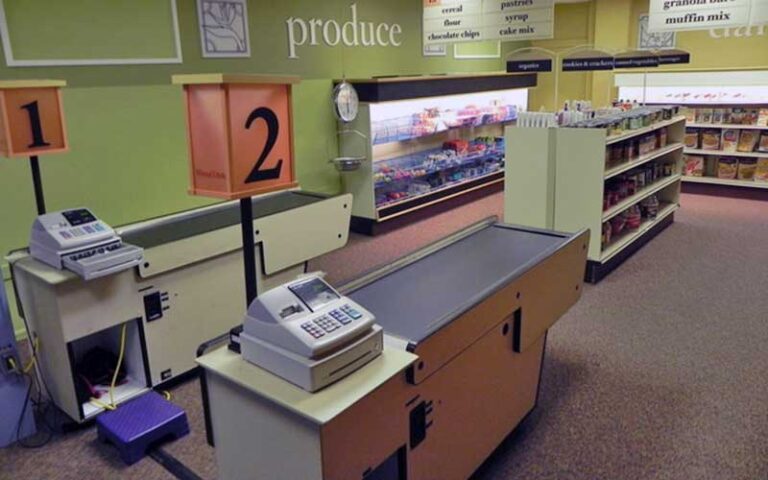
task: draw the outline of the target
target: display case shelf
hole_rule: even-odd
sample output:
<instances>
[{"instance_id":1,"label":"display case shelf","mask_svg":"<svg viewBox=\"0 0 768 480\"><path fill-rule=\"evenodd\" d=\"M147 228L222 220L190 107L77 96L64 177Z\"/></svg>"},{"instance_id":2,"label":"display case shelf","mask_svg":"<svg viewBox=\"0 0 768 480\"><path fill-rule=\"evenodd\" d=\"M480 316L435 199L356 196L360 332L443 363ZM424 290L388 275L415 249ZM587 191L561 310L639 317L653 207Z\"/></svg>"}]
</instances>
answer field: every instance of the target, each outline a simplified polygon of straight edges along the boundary
<instances>
[{"instance_id":1,"label":"display case shelf","mask_svg":"<svg viewBox=\"0 0 768 480\"><path fill-rule=\"evenodd\" d=\"M662 179L655 182L635 194L624 199L604 212L602 220L604 223L630 207L640 202L646 198L673 184L681 179L681 174L677 174L670 177L662 177Z\"/></svg>"},{"instance_id":2,"label":"display case shelf","mask_svg":"<svg viewBox=\"0 0 768 480\"><path fill-rule=\"evenodd\" d=\"M759 182L752 180L724 179L713 177L682 176L682 181L688 183L692 183L716 185L747 188L768 189L768 182Z\"/></svg>"},{"instance_id":3,"label":"display case shelf","mask_svg":"<svg viewBox=\"0 0 768 480\"><path fill-rule=\"evenodd\" d=\"M645 234L658 224L674 213L680 206L676 204L666 204L661 206L657 215L654 219L645 219L637 229L624 232L614 239L603 251L600 258L601 262L607 262Z\"/></svg>"},{"instance_id":4,"label":"display case shelf","mask_svg":"<svg viewBox=\"0 0 768 480\"><path fill-rule=\"evenodd\" d=\"M681 116L677 116L671 119L657 122L647 127L644 127L626 132L619 135L607 136L606 139L606 144L609 145L631 139L638 136L658 130L662 128L670 126L685 120L685 118Z\"/></svg>"},{"instance_id":5,"label":"display case shelf","mask_svg":"<svg viewBox=\"0 0 768 480\"><path fill-rule=\"evenodd\" d=\"M685 151L686 154L696 155L711 156L731 156L736 157L759 158L768 158L768 153L756 152L731 152L719 150L709 150L686 148Z\"/></svg>"},{"instance_id":6,"label":"display case shelf","mask_svg":"<svg viewBox=\"0 0 768 480\"><path fill-rule=\"evenodd\" d=\"M615 176L625 172L673 152L683 148L683 144L679 142L673 142L673 143L659 149L653 151L645 155L640 157L636 160L623 163L608 169L605 173L605 179L609 179Z\"/></svg>"}]
</instances>

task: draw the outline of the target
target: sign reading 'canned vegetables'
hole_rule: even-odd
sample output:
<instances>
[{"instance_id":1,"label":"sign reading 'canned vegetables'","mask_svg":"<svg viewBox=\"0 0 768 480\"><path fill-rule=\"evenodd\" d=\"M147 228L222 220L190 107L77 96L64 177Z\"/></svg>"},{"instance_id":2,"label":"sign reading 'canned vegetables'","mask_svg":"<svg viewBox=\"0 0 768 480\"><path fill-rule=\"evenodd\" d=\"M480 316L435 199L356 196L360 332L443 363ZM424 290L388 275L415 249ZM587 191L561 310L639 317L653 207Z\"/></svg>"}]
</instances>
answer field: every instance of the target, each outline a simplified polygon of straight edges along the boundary
<instances>
[{"instance_id":1,"label":"sign reading 'canned vegetables'","mask_svg":"<svg viewBox=\"0 0 768 480\"><path fill-rule=\"evenodd\" d=\"M424 45L491 40L511 41L516 40L553 38L554 0L424 0L423 27Z\"/></svg>"},{"instance_id":2,"label":"sign reading 'canned vegetables'","mask_svg":"<svg viewBox=\"0 0 768 480\"><path fill-rule=\"evenodd\" d=\"M649 15L649 32L661 32L742 27L768 23L768 0L651 0Z\"/></svg>"}]
</instances>

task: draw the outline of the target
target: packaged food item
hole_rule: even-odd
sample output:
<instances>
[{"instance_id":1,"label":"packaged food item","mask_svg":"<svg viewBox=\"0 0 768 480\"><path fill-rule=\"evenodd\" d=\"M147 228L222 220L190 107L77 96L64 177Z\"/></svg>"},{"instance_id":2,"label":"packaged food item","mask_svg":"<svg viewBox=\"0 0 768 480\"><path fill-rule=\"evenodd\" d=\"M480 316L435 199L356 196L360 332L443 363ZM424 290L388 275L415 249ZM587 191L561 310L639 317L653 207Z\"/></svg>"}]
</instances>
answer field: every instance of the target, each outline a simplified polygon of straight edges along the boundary
<instances>
[{"instance_id":1,"label":"packaged food item","mask_svg":"<svg viewBox=\"0 0 768 480\"><path fill-rule=\"evenodd\" d=\"M667 146L668 142L668 129L666 128L662 128L661 130L660 128L659 139L659 148L662 148Z\"/></svg>"},{"instance_id":2,"label":"packaged food item","mask_svg":"<svg viewBox=\"0 0 768 480\"><path fill-rule=\"evenodd\" d=\"M696 109L684 106L680 108L680 113L685 116L686 122L689 123L695 123L696 119Z\"/></svg>"},{"instance_id":3,"label":"packaged food item","mask_svg":"<svg viewBox=\"0 0 768 480\"><path fill-rule=\"evenodd\" d=\"M714 108L713 111L712 119L712 123L716 124L720 124L723 123L724 116L725 110L724 108Z\"/></svg>"},{"instance_id":4,"label":"packaged food item","mask_svg":"<svg viewBox=\"0 0 768 480\"><path fill-rule=\"evenodd\" d=\"M733 108L731 114L730 123L738 125L741 124L745 115L745 110L742 108Z\"/></svg>"},{"instance_id":5,"label":"packaged food item","mask_svg":"<svg viewBox=\"0 0 768 480\"><path fill-rule=\"evenodd\" d=\"M612 235L612 230L610 222L606 222L602 224L602 229L601 246L603 250L610 244Z\"/></svg>"},{"instance_id":6,"label":"packaged food item","mask_svg":"<svg viewBox=\"0 0 768 480\"><path fill-rule=\"evenodd\" d=\"M746 153L754 151L755 148L758 143L759 139L759 131L755 130L745 130L741 132L738 144L737 151Z\"/></svg>"},{"instance_id":7,"label":"packaged food item","mask_svg":"<svg viewBox=\"0 0 768 480\"><path fill-rule=\"evenodd\" d=\"M756 125L758 120L759 110L755 109L745 109L744 115L742 119L742 125Z\"/></svg>"},{"instance_id":8,"label":"packaged food item","mask_svg":"<svg viewBox=\"0 0 768 480\"><path fill-rule=\"evenodd\" d=\"M654 219L658 216L659 202L658 198L655 194L646 198L642 201L640 205L642 210L642 215L646 218L650 219Z\"/></svg>"},{"instance_id":9,"label":"packaged food item","mask_svg":"<svg viewBox=\"0 0 768 480\"><path fill-rule=\"evenodd\" d=\"M692 155L685 155L684 160L684 175L689 176L699 177L703 176L704 168L704 159L702 156Z\"/></svg>"},{"instance_id":10,"label":"packaged food item","mask_svg":"<svg viewBox=\"0 0 768 480\"><path fill-rule=\"evenodd\" d=\"M740 134L738 129L724 129L722 133L722 150L728 152L736 152L738 144Z\"/></svg>"},{"instance_id":11,"label":"packaged food item","mask_svg":"<svg viewBox=\"0 0 768 480\"><path fill-rule=\"evenodd\" d=\"M764 153L768 153L768 132L761 132L759 143L757 149L760 152Z\"/></svg>"},{"instance_id":12,"label":"packaged food item","mask_svg":"<svg viewBox=\"0 0 768 480\"><path fill-rule=\"evenodd\" d=\"M626 219L623 213L614 217L610 220L612 232L612 238L622 233L626 225Z\"/></svg>"},{"instance_id":13,"label":"packaged food item","mask_svg":"<svg viewBox=\"0 0 768 480\"><path fill-rule=\"evenodd\" d=\"M703 131L701 135L701 150L720 150L720 131L713 129L709 129Z\"/></svg>"},{"instance_id":14,"label":"packaged food item","mask_svg":"<svg viewBox=\"0 0 768 480\"><path fill-rule=\"evenodd\" d=\"M758 113L757 125L760 126L768 126L768 108L761 108Z\"/></svg>"},{"instance_id":15,"label":"packaged food item","mask_svg":"<svg viewBox=\"0 0 768 480\"><path fill-rule=\"evenodd\" d=\"M758 182L768 182L768 158L758 158L756 168L754 175L754 180Z\"/></svg>"},{"instance_id":16,"label":"packaged food item","mask_svg":"<svg viewBox=\"0 0 768 480\"><path fill-rule=\"evenodd\" d=\"M698 149L700 142L700 134L699 130L693 129L686 129L685 137L684 141L685 147L693 149Z\"/></svg>"},{"instance_id":17,"label":"packaged food item","mask_svg":"<svg viewBox=\"0 0 768 480\"><path fill-rule=\"evenodd\" d=\"M697 108L696 121L698 123L712 123L713 109L709 108Z\"/></svg>"},{"instance_id":18,"label":"packaged food item","mask_svg":"<svg viewBox=\"0 0 768 480\"><path fill-rule=\"evenodd\" d=\"M641 210L639 205L632 205L626 212L625 219L626 217L626 228L632 230L639 228L642 220Z\"/></svg>"},{"instance_id":19,"label":"packaged food item","mask_svg":"<svg viewBox=\"0 0 768 480\"><path fill-rule=\"evenodd\" d=\"M663 176L667 177L672 175L673 173L673 164L671 163L664 163L663 166Z\"/></svg>"},{"instance_id":20,"label":"packaged food item","mask_svg":"<svg viewBox=\"0 0 768 480\"><path fill-rule=\"evenodd\" d=\"M737 177L738 161L736 158L730 157L720 157L718 163L717 178L724 179L734 179Z\"/></svg>"},{"instance_id":21,"label":"packaged food item","mask_svg":"<svg viewBox=\"0 0 768 480\"><path fill-rule=\"evenodd\" d=\"M455 151L457 155L462 155L467 153L469 146L469 142L462 140L459 139L455 140L451 140L443 143L443 150L451 150Z\"/></svg>"},{"instance_id":22,"label":"packaged food item","mask_svg":"<svg viewBox=\"0 0 768 480\"><path fill-rule=\"evenodd\" d=\"M739 160L738 169L738 179L743 180L753 180L757 166L757 159L753 158L743 158Z\"/></svg>"}]
</instances>

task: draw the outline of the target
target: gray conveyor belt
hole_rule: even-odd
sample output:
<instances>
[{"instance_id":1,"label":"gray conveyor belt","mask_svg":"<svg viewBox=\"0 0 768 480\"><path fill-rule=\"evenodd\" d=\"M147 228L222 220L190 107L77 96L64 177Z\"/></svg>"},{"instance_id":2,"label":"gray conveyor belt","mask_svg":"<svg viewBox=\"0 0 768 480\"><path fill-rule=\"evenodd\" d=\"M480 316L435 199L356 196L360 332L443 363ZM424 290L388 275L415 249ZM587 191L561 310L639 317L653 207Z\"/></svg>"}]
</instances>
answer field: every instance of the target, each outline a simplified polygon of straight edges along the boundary
<instances>
[{"instance_id":1,"label":"gray conveyor belt","mask_svg":"<svg viewBox=\"0 0 768 480\"><path fill-rule=\"evenodd\" d=\"M117 229L123 240L128 243L144 248L148 248L235 225L240 224L240 211L238 202L230 202L213 207L184 212L153 221L143 222L137 225ZM296 191L288 191L262 197L256 197L252 199L254 220L321 201L329 197L319 194Z\"/></svg>"},{"instance_id":2,"label":"gray conveyor belt","mask_svg":"<svg viewBox=\"0 0 768 480\"><path fill-rule=\"evenodd\" d=\"M434 332L480 302L511 281L517 278L567 244L572 235L533 230L501 224L492 224L418 260L346 293L352 299L364 306L376 316L376 321L385 331L411 343L418 344Z\"/></svg>"}]
</instances>

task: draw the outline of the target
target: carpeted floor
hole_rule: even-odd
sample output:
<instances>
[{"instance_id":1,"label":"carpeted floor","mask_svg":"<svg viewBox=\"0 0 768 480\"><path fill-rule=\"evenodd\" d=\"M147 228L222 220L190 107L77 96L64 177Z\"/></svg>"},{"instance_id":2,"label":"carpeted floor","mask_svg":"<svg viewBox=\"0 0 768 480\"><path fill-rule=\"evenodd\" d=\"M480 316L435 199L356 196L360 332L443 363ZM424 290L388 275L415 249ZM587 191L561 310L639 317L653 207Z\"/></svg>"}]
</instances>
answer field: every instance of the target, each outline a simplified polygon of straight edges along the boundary
<instances>
[{"instance_id":1,"label":"carpeted floor","mask_svg":"<svg viewBox=\"0 0 768 480\"><path fill-rule=\"evenodd\" d=\"M475 475L475 479L691 479L768 480L768 273L768 203L693 195L684 195L675 223L597 286L585 288L583 299L550 331L539 408L491 457ZM58 437L42 450L23 450L17 447L0 450L0 479L132 478L145 480L174 478L149 458L129 468L122 465L113 449L97 443L93 427L80 432ZM341 282L487 216L502 214L501 193L374 238L352 236L349 246L313 261L310 268L326 270L332 282ZM187 410L193 434L168 446L166 450L204 478L216 478L213 450L205 443L198 383L194 380L173 389L174 400Z\"/></svg>"}]
</instances>

